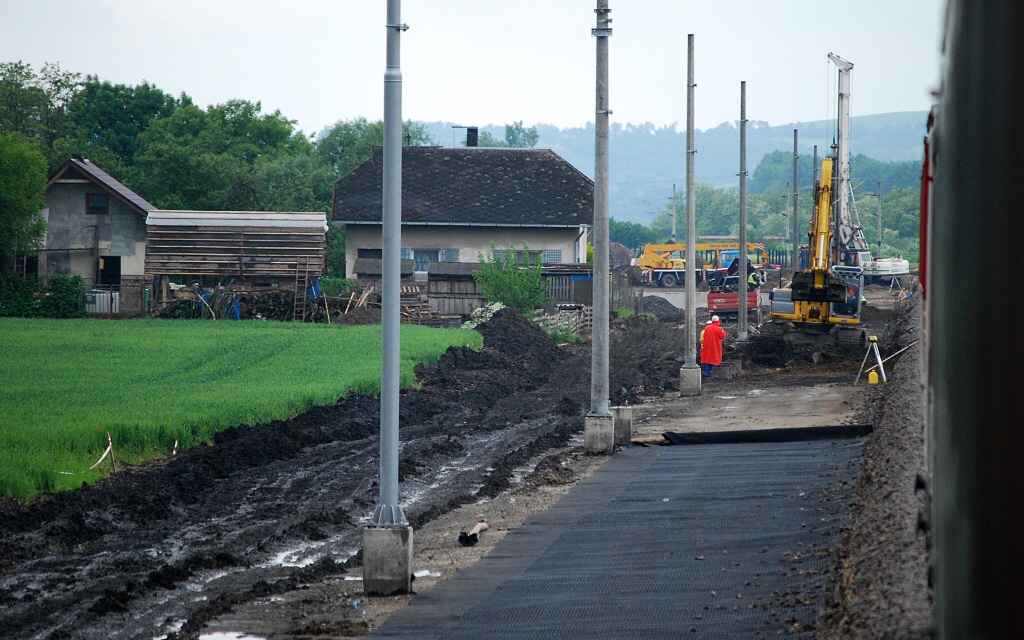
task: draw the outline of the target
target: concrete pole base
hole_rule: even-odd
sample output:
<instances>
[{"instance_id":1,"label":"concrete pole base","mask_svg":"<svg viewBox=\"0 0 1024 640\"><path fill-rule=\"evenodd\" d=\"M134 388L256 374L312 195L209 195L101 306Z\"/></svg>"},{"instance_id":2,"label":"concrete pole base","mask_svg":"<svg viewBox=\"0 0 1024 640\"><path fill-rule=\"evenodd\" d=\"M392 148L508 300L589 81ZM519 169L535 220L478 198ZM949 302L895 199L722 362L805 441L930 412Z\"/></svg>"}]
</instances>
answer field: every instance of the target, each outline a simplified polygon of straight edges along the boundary
<instances>
[{"instance_id":1,"label":"concrete pole base","mask_svg":"<svg viewBox=\"0 0 1024 640\"><path fill-rule=\"evenodd\" d=\"M679 376L680 396L698 396L701 392L701 369L698 367L684 367L680 367Z\"/></svg>"},{"instance_id":2,"label":"concrete pole base","mask_svg":"<svg viewBox=\"0 0 1024 640\"><path fill-rule=\"evenodd\" d=\"M413 530L411 526L401 527L379 527L369 526L364 529L363 542L363 592L368 595L386 595L411 592L413 557Z\"/></svg>"},{"instance_id":3,"label":"concrete pole base","mask_svg":"<svg viewBox=\"0 0 1024 640\"><path fill-rule=\"evenodd\" d=\"M621 407L611 407L614 425L614 444L617 446L627 446L631 444L632 432L632 419L633 407L629 406L623 406Z\"/></svg>"},{"instance_id":4,"label":"concrete pole base","mask_svg":"<svg viewBox=\"0 0 1024 640\"><path fill-rule=\"evenodd\" d=\"M615 439L614 426L614 419L612 415L588 414L585 418L584 440L585 452L592 454L612 454L614 450Z\"/></svg>"}]
</instances>

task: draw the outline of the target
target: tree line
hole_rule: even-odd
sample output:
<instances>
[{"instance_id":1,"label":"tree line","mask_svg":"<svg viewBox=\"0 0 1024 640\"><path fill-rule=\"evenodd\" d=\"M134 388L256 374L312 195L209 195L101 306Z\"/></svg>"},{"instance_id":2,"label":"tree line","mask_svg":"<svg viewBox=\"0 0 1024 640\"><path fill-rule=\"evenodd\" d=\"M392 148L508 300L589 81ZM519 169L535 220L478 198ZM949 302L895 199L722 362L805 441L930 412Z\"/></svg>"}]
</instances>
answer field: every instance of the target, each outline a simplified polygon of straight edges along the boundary
<instances>
[{"instance_id":1,"label":"tree line","mask_svg":"<svg viewBox=\"0 0 1024 640\"><path fill-rule=\"evenodd\" d=\"M45 228L38 215L45 202L43 191L47 178L74 154L82 154L160 209L304 211L330 211L334 182L370 156L372 148L383 144L383 122L359 118L337 122L318 134L306 134L278 110L267 114L259 102L237 99L203 108L184 92L176 97L145 81L137 85L115 84L94 76L65 71L55 64L47 64L37 71L24 62L0 63L0 273L11 271L15 252L28 253L39 246ZM883 183L884 249L916 257L916 189L905 185L915 163L880 163L859 155L852 160L858 177L862 168L870 168L865 188L874 189L874 175ZM789 215L786 180L792 176L791 154L778 152L766 155L752 175L748 211L751 239L785 235ZM696 187L698 235L737 235L738 191L703 184ZM612 221L612 239L634 248L650 241L665 241L671 233L672 207L666 204L649 226ZM524 127L520 121L505 126L505 141L484 132L480 146L533 147L538 141L537 127ZM331 275L344 275L343 231L332 226L328 234L328 267ZM438 145L422 123L403 123L404 143L411 146ZM801 220L809 220L810 202L806 186L800 191ZM801 158L801 175L810 175L810 158ZM685 230L682 213L676 228ZM678 211L686 211L680 195Z\"/></svg>"},{"instance_id":2,"label":"tree line","mask_svg":"<svg viewBox=\"0 0 1024 640\"><path fill-rule=\"evenodd\" d=\"M901 256L916 264L919 254L920 162L880 162L858 154L851 160L852 184L855 198L854 221L862 226L873 253L878 253L878 198L881 197L882 257ZM747 203L748 238L752 241L761 241L770 247L786 249L791 247L793 198L792 179L793 164L791 152L776 151L765 155L753 172L748 184ZM698 236L739 236L739 192L737 188L718 188L705 184L697 184L694 189L696 230ZM610 239L637 251L646 243L663 243L671 239L673 211L676 211L676 239L685 243L686 227L685 194L679 193L674 206L670 202L658 212L650 225L610 220ZM806 234L810 229L813 196L812 177L813 157L798 157L799 193L797 197L800 244L806 244Z\"/></svg>"}]
</instances>

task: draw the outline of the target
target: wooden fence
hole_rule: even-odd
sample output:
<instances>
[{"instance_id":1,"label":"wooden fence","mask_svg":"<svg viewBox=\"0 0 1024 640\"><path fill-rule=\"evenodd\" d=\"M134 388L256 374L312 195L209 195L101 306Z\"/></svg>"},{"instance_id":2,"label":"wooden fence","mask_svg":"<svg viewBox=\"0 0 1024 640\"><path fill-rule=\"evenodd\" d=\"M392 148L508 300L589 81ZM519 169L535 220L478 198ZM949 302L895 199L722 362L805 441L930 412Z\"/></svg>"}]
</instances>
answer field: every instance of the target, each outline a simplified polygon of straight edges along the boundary
<instances>
[{"instance_id":1,"label":"wooden fence","mask_svg":"<svg viewBox=\"0 0 1024 640\"><path fill-rule=\"evenodd\" d=\"M562 309L555 313L542 315L532 320L545 329L554 329L574 332L581 335L588 334L592 332L593 314L592 307L584 306L578 308Z\"/></svg>"}]
</instances>

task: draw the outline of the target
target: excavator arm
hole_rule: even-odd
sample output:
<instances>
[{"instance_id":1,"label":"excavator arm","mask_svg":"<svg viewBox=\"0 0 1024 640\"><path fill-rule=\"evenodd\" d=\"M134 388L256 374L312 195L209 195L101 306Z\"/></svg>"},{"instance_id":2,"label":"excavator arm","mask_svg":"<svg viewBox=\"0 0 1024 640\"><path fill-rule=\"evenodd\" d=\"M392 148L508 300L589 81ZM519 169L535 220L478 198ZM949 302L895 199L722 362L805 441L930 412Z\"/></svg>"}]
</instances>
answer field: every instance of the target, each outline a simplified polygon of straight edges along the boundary
<instances>
[{"instance_id":1,"label":"excavator arm","mask_svg":"<svg viewBox=\"0 0 1024 640\"><path fill-rule=\"evenodd\" d=\"M808 268L794 274L792 285L792 300L825 303L846 301L846 287L844 283L835 281L831 278L830 268L832 261L830 257L832 232L831 228L833 159L825 157L822 161L821 179L815 186L815 196L813 224L809 235L809 261Z\"/></svg>"}]
</instances>

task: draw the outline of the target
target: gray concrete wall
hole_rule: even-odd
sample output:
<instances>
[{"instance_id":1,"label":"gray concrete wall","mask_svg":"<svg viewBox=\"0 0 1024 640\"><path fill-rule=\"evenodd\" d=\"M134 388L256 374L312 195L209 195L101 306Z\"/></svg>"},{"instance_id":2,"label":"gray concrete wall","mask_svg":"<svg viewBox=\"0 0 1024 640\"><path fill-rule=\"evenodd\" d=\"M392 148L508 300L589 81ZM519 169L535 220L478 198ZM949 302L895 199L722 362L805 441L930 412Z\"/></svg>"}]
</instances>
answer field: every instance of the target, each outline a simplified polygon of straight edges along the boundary
<instances>
[{"instance_id":1,"label":"gray concrete wall","mask_svg":"<svg viewBox=\"0 0 1024 640\"><path fill-rule=\"evenodd\" d=\"M40 259L40 275L46 277L54 275L81 276L90 287L93 283L96 271L95 256L121 256L121 276L144 276L146 230L144 216L111 195L109 213L105 215L86 214L86 193L105 192L99 185L88 183L63 183L57 182L47 192L47 205L44 211L47 227L44 251Z\"/></svg>"},{"instance_id":2,"label":"gray concrete wall","mask_svg":"<svg viewBox=\"0 0 1024 640\"><path fill-rule=\"evenodd\" d=\"M402 231L402 247L414 249L435 249L458 248L460 262L478 262L478 254L490 252L492 241L498 249L507 248L510 244L521 250L524 241L530 250L561 250L563 264L585 261L585 238L581 240L579 230L575 228L518 228L484 227L432 226L428 227L404 227ZM346 231L346 276L353 277L354 264L360 248L382 248L381 227L368 225L348 225Z\"/></svg>"}]
</instances>

